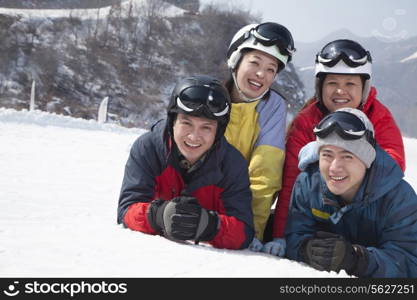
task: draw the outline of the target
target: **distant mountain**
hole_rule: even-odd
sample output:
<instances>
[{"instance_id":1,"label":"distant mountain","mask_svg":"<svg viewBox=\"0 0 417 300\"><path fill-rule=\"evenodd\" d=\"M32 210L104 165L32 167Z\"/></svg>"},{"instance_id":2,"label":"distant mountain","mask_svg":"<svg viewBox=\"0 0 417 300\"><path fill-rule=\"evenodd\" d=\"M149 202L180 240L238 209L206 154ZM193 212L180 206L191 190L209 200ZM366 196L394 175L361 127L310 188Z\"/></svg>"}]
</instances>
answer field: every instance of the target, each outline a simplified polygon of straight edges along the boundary
<instances>
[{"instance_id":1,"label":"distant mountain","mask_svg":"<svg viewBox=\"0 0 417 300\"><path fill-rule=\"evenodd\" d=\"M352 39L357 41L370 51L373 59L373 69L372 84L377 88L378 94L377 98L391 110L397 123L404 134L411 137L417 137L417 72L417 37L399 40L392 40L382 39L375 37L359 37L347 30L341 30L332 33L321 40L313 43L297 43L297 52L294 58L294 64L304 85L306 94L308 98L314 95L314 63L316 53L327 43L335 39L344 38Z\"/></svg>"}]
</instances>

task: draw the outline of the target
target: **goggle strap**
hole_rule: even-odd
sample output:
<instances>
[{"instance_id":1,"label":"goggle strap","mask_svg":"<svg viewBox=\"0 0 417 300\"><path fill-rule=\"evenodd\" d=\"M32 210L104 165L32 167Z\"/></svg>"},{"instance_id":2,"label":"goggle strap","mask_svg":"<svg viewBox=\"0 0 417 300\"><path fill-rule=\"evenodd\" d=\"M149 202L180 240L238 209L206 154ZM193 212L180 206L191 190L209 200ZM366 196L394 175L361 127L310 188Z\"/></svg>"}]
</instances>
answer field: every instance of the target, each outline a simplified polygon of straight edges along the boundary
<instances>
[{"instance_id":1,"label":"goggle strap","mask_svg":"<svg viewBox=\"0 0 417 300\"><path fill-rule=\"evenodd\" d=\"M250 37L250 33L249 35L247 31L245 34L244 34L240 37L232 44L231 44L227 53L227 57L230 58L231 54L238 49L239 46L246 40Z\"/></svg>"}]
</instances>

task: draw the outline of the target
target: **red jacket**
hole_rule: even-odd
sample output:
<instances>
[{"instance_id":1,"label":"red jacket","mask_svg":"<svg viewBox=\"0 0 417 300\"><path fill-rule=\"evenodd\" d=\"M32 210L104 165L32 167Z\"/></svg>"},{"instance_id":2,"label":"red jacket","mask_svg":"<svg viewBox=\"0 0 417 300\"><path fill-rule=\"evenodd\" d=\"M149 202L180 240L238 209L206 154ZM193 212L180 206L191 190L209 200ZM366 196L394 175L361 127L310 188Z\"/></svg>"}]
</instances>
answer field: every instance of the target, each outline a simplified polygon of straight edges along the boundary
<instances>
[{"instance_id":1,"label":"red jacket","mask_svg":"<svg viewBox=\"0 0 417 300\"><path fill-rule=\"evenodd\" d=\"M287 218L288 210L292 189L296 179L300 172L298 168L298 154L301 148L308 143L316 139L312 129L321 121L325 114L319 109L317 99L300 111L297 115L288 131L286 141L286 151L284 167L282 188L279 193L274 220L273 237L283 238ZM404 172L405 170L405 158L404 147L401 133L390 111L380 102L376 98L376 90L373 86L365 104L363 110L373 124L375 131L375 137L377 142L399 165Z\"/></svg>"}]
</instances>

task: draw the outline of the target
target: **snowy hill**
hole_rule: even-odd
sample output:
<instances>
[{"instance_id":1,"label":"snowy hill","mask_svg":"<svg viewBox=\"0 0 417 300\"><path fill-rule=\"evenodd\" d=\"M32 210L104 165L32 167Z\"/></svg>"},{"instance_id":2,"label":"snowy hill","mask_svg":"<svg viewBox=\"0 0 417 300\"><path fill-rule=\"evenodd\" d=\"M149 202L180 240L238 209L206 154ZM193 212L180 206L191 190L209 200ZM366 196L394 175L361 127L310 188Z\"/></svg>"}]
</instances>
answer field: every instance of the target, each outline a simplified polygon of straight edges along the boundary
<instances>
[{"instance_id":1,"label":"snowy hill","mask_svg":"<svg viewBox=\"0 0 417 300\"><path fill-rule=\"evenodd\" d=\"M343 271L339 274L318 271L297 262L244 250L238 251L214 249L206 245L179 244L157 236L148 235L126 229L116 223L116 209L125 163L132 143L144 130L126 128L36 111L30 112L0 108L0 277L348 277ZM416 157L417 140L405 138L407 156L407 176L410 183L417 189L417 161Z\"/></svg>"}]
</instances>

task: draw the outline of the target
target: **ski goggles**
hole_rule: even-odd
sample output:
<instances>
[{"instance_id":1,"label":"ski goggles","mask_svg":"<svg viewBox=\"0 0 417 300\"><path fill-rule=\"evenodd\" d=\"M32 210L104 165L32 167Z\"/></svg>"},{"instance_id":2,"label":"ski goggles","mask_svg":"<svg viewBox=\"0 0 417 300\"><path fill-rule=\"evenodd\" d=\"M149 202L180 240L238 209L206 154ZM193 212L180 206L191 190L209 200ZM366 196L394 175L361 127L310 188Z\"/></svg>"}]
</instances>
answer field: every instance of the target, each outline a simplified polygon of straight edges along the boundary
<instances>
[{"instance_id":1,"label":"ski goggles","mask_svg":"<svg viewBox=\"0 0 417 300\"><path fill-rule=\"evenodd\" d=\"M326 66L331 67L335 66L340 60L344 61L346 65L353 68L364 65L369 62L372 63L372 59L370 53L363 48L362 46L355 42L350 40L337 40L328 44L317 54L316 59L316 63L320 63Z\"/></svg>"},{"instance_id":2,"label":"ski goggles","mask_svg":"<svg viewBox=\"0 0 417 300\"><path fill-rule=\"evenodd\" d=\"M205 107L214 117L220 117L224 116L229 112L230 108L229 103L230 101L228 95L217 90L209 86L192 86L183 90L178 96L176 100L178 107L186 112L192 112L201 110Z\"/></svg>"},{"instance_id":3,"label":"ski goggles","mask_svg":"<svg viewBox=\"0 0 417 300\"><path fill-rule=\"evenodd\" d=\"M291 34L288 29L281 25L276 23L270 22L265 22L267 23L262 23L253 28L238 39L230 46L226 57L230 57L231 55L241 44L252 36L253 36L256 41L265 46L276 46L282 54L288 56L288 62L296 50L294 47L294 42Z\"/></svg>"},{"instance_id":4,"label":"ski goggles","mask_svg":"<svg viewBox=\"0 0 417 300\"><path fill-rule=\"evenodd\" d=\"M361 138L365 136L367 140L371 145L376 145L371 131L367 129L361 119L355 115L348 112L342 111L337 111L330 114L323 118L319 123L313 130L315 135L320 138L324 138L335 131L342 139L347 140L356 140Z\"/></svg>"},{"instance_id":5,"label":"ski goggles","mask_svg":"<svg viewBox=\"0 0 417 300\"><path fill-rule=\"evenodd\" d=\"M262 23L251 30L251 33L258 42L265 46L271 46L276 45L279 49L281 53L288 56L292 56L296 50L294 47L294 42L291 34L288 29L281 25L276 23L270 22Z\"/></svg>"}]
</instances>

